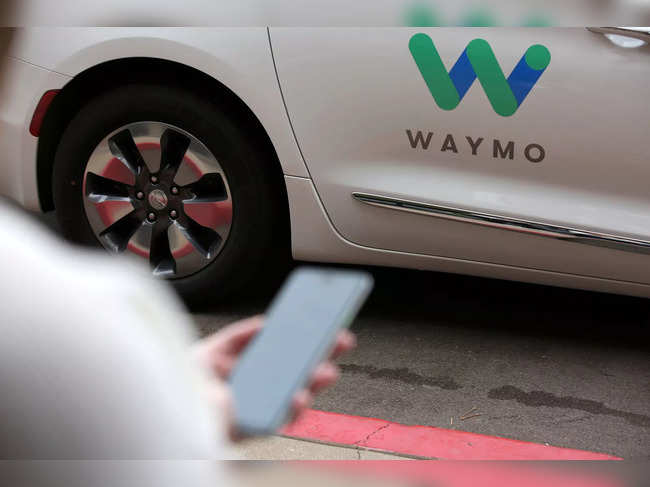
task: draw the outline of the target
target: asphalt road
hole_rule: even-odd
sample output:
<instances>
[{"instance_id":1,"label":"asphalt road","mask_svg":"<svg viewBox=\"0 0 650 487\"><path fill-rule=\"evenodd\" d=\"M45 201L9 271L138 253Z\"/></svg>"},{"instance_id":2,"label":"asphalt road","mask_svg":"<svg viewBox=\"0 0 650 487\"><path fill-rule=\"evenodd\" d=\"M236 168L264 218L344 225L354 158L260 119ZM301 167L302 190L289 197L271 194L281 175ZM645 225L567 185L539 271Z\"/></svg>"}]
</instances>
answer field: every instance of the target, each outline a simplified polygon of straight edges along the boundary
<instances>
[{"instance_id":1,"label":"asphalt road","mask_svg":"<svg viewBox=\"0 0 650 487\"><path fill-rule=\"evenodd\" d=\"M368 268L377 281L373 293L352 327L358 338L358 349L339 360L342 374L339 384L317 397L315 409L383 419L406 424L428 425L607 453L627 458L650 458L650 300L466 276L383 268ZM235 320L263 312L273 296L274 289L253 289L253 296L231 300L193 315L201 332L207 334ZM38 219L56 231L54 216L50 214ZM476 416L463 421L459 417L474 407Z\"/></svg>"},{"instance_id":2,"label":"asphalt road","mask_svg":"<svg viewBox=\"0 0 650 487\"><path fill-rule=\"evenodd\" d=\"M650 300L438 273L373 268L377 287L352 328L358 337L358 349L340 360L342 376L338 384L317 398L316 409L384 419L407 424L429 425L612 454L628 458L650 458ZM272 296L263 292L256 297L233 301L194 315L201 330L206 334L233 320L263 311ZM459 417L474 407L476 416L462 421Z\"/></svg>"}]
</instances>

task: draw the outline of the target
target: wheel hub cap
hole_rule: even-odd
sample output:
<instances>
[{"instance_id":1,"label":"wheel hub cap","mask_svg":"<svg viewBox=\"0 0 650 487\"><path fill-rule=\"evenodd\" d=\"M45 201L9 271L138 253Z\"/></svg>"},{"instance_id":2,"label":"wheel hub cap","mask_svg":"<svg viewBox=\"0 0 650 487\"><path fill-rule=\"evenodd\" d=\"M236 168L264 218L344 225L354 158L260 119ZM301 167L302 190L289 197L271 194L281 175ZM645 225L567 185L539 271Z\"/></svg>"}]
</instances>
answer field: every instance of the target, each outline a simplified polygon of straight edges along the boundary
<instances>
[{"instance_id":1,"label":"wheel hub cap","mask_svg":"<svg viewBox=\"0 0 650 487\"><path fill-rule=\"evenodd\" d=\"M148 199L149 203L153 209L158 210L162 210L167 207L168 202L168 198L164 191L159 189L155 189L149 194Z\"/></svg>"}]
</instances>

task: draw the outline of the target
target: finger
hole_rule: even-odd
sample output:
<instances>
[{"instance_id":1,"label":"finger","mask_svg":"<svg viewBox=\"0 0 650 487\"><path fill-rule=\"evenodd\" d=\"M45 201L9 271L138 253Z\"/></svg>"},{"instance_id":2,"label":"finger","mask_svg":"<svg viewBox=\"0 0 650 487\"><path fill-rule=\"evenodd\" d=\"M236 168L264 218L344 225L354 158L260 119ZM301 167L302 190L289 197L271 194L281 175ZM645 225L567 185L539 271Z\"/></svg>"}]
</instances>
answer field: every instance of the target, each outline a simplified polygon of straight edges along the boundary
<instances>
[{"instance_id":1,"label":"finger","mask_svg":"<svg viewBox=\"0 0 650 487\"><path fill-rule=\"evenodd\" d=\"M311 406L313 400L313 396L311 394L307 389L303 389L295 394L292 401L292 405L289 419L287 423L291 423L295 421L303 411Z\"/></svg>"},{"instance_id":2,"label":"finger","mask_svg":"<svg viewBox=\"0 0 650 487\"><path fill-rule=\"evenodd\" d=\"M263 325L263 316L257 316L236 322L226 327L219 332L220 336L220 342L223 347L223 351L235 354L240 352L260 330Z\"/></svg>"},{"instance_id":3,"label":"finger","mask_svg":"<svg viewBox=\"0 0 650 487\"><path fill-rule=\"evenodd\" d=\"M235 357L224 355L219 355L212 358L211 367L216 376L225 381L229 378L234 368L236 361Z\"/></svg>"},{"instance_id":4,"label":"finger","mask_svg":"<svg viewBox=\"0 0 650 487\"><path fill-rule=\"evenodd\" d=\"M312 375L311 380L309 385L309 389L312 394L315 394L334 384L340 376L339 368L331 362L322 362L316 369Z\"/></svg>"},{"instance_id":5,"label":"finger","mask_svg":"<svg viewBox=\"0 0 650 487\"><path fill-rule=\"evenodd\" d=\"M233 323L225 327L202 340L199 345L202 350L207 353L221 353L232 354L239 353L259 331L263 324L263 316L256 316Z\"/></svg>"},{"instance_id":6,"label":"finger","mask_svg":"<svg viewBox=\"0 0 650 487\"><path fill-rule=\"evenodd\" d=\"M351 350L356 347L356 338L354 334L348 330L342 330L338 335L333 349L330 355L330 359L333 360L337 358L341 355Z\"/></svg>"}]
</instances>

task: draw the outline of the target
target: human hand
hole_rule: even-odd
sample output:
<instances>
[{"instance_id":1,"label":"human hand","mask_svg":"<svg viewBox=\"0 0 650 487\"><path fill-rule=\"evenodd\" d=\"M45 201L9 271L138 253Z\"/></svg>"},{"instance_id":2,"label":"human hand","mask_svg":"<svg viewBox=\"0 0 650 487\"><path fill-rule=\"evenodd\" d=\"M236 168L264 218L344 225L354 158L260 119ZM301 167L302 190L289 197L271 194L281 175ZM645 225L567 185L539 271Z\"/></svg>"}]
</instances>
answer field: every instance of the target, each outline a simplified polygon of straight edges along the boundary
<instances>
[{"instance_id":1,"label":"human hand","mask_svg":"<svg viewBox=\"0 0 650 487\"><path fill-rule=\"evenodd\" d=\"M207 368L215 379L226 382L242 352L251 340L262 328L264 319L261 315L236 322L225 327L197 343L194 351L201 365ZM294 418L311 404L315 394L336 382L339 376L339 368L332 362L336 357L352 349L356 344L356 339L351 332L344 330L338 334L333 350L329 358L317 367L311 377L307 387L296 393L293 399L291 416ZM232 420L232 403L228 393L225 402L228 426L231 439L237 439L237 432Z\"/></svg>"}]
</instances>

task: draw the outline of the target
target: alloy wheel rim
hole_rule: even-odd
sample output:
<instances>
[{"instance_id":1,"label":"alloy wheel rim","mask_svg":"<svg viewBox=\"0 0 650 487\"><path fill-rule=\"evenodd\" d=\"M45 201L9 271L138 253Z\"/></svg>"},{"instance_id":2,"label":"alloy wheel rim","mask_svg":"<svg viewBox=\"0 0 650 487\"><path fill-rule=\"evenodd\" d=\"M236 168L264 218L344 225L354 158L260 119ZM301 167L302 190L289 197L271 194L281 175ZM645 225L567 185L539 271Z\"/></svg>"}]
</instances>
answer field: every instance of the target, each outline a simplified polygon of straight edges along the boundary
<instances>
[{"instance_id":1,"label":"alloy wheel rim","mask_svg":"<svg viewBox=\"0 0 650 487\"><path fill-rule=\"evenodd\" d=\"M219 162L200 140L182 129L162 122L147 121L128 124L112 132L99 143L91 155L86 166L83 183L84 209L93 232L104 248L115 253L131 253L148 260L155 275L167 278L180 278L196 273L212 262L223 249L231 230L233 215L232 199L226 176Z\"/></svg>"}]
</instances>

